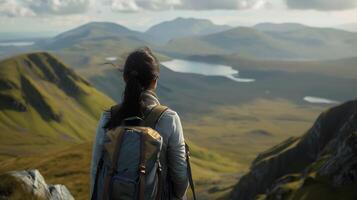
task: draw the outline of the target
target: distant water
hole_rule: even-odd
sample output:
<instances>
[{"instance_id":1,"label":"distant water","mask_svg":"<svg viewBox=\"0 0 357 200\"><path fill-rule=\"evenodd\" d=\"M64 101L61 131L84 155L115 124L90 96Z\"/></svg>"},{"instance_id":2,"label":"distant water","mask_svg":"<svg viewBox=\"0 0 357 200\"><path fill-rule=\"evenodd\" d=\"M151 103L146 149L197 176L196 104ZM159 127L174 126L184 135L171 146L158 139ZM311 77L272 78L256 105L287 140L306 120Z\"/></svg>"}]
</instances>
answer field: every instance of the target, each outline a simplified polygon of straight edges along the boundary
<instances>
[{"instance_id":1,"label":"distant water","mask_svg":"<svg viewBox=\"0 0 357 200\"><path fill-rule=\"evenodd\" d=\"M317 97L308 96L304 97L304 100L310 103L321 104L337 104L340 102L333 100L328 99Z\"/></svg>"},{"instance_id":2,"label":"distant water","mask_svg":"<svg viewBox=\"0 0 357 200\"><path fill-rule=\"evenodd\" d=\"M239 71L232 68L232 67L224 65L214 64L210 64L201 62L191 61L185 60L176 59L162 63L164 66L176 72L187 73L191 73L203 75L208 76L222 76L230 79L237 82L243 82L247 83L256 81L254 80L256 79L248 78L244 78L240 77Z\"/></svg>"},{"instance_id":3,"label":"distant water","mask_svg":"<svg viewBox=\"0 0 357 200\"><path fill-rule=\"evenodd\" d=\"M18 46L16 47L25 46L30 46L34 44L36 42L0 42L0 47L13 46Z\"/></svg>"},{"instance_id":4,"label":"distant water","mask_svg":"<svg viewBox=\"0 0 357 200\"><path fill-rule=\"evenodd\" d=\"M107 61L116 61L117 59L117 57L108 57L104 59Z\"/></svg>"}]
</instances>

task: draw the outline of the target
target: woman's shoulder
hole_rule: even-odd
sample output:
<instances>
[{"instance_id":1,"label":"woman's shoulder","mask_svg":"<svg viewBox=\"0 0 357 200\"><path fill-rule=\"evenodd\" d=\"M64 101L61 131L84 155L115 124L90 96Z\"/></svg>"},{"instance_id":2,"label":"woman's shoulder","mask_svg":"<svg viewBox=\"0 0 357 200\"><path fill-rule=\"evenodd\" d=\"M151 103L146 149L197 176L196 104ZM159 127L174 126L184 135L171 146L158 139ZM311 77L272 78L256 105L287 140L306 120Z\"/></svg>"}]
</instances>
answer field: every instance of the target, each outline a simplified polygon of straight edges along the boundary
<instances>
[{"instance_id":1,"label":"woman's shoulder","mask_svg":"<svg viewBox=\"0 0 357 200\"><path fill-rule=\"evenodd\" d=\"M169 108L163 113L157 124L157 127L161 127L159 128L165 130L170 130L174 127L181 126L180 118L177 112Z\"/></svg>"},{"instance_id":2,"label":"woman's shoulder","mask_svg":"<svg viewBox=\"0 0 357 200\"><path fill-rule=\"evenodd\" d=\"M162 115L160 119L161 120L168 120L179 119L179 117L178 113L170 108L168 108Z\"/></svg>"}]
</instances>

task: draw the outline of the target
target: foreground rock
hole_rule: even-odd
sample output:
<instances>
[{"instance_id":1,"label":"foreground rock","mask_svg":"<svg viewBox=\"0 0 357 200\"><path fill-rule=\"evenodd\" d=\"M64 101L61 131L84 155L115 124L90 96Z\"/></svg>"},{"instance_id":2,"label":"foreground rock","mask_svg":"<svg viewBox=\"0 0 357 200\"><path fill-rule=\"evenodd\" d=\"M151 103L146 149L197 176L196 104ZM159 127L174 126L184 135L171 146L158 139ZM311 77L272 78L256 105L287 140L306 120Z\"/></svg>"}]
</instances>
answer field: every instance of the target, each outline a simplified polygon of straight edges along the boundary
<instances>
[{"instance_id":1,"label":"foreground rock","mask_svg":"<svg viewBox=\"0 0 357 200\"><path fill-rule=\"evenodd\" d=\"M27 171L16 171L10 172L0 175L0 200L10 199L13 200L31 199L32 200L74 200L73 196L70 193L67 188L63 185L47 185L43 177L38 170L29 170Z\"/></svg>"},{"instance_id":2,"label":"foreground rock","mask_svg":"<svg viewBox=\"0 0 357 200\"><path fill-rule=\"evenodd\" d=\"M334 199L353 200L357 199L357 101L352 101L331 109L321 114L313 126L306 134L301 137L289 139L261 154L257 157L250 168L250 172L243 176L232 192L232 199L242 199L246 200L257 199L270 199L274 200L295 199L313 200L314 199Z\"/></svg>"}]
</instances>

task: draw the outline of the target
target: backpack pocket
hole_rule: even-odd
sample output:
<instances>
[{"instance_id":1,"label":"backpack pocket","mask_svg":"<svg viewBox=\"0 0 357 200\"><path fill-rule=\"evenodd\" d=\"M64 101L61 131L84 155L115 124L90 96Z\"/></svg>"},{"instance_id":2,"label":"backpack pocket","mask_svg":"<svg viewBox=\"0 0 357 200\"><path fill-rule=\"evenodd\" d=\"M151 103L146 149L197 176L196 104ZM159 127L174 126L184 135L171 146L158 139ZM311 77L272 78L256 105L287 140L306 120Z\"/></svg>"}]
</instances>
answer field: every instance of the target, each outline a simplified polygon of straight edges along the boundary
<instances>
[{"instance_id":1,"label":"backpack pocket","mask_svg":"<svg viewBox=\"0 0 357 200\"><path fill-rule=\"evenodd\" d=\"M137 197L137 193L136 191L138 186L137 182L129 178L121 176L114 176L112 179L111 198L113 200L135 200Z\"/></svg>"}]
</instances>

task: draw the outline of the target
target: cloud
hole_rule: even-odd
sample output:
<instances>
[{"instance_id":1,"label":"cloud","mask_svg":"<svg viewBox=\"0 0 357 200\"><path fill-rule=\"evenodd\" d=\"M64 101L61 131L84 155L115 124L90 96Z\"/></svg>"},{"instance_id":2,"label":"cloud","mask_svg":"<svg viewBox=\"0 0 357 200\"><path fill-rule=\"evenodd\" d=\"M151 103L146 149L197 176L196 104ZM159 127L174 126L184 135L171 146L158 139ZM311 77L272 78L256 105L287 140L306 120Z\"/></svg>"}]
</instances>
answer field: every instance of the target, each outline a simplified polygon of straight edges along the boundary
<instances>
[{"instance_id":1,"label":"cloud","mask_svg":"<svg viewBox=\"0 0 357 200\"><path fill-rule=\"evenodd\" d=\"M13 17L17 17L19 16L24 17L35 16L36 14L30 9L24 6L15 0L0 0L0 16Z\"/></svg>"},{"instance_id":2,"label":"cloud","mask_svg":"<svg viewBox=\"0 0 357 200\"><path fill-rule=\"evenodd\" d=\"M88 9L90 5L90 0L22 0L26 6L38 14L71 14L82 13L88 10Z\"/></svg>"},{"instance_id":3,"label":"cloud","mask_svg":"<svg viewBox=\"0 0 357 200\"><path fill-rule=\"evenodd\" d=\"M289 8L296 9L305 9L324 10L343 10L352 9L357 7L357 0L286 0L287 5Z\"/></svg>"},{"instance_id":4,"label":"cloud","mask_svg":"<svg viewBox=\"0 0 357 200\"><path fill-rule=\"evenodd\" d=\"M93 0L0 0L0 16L15 17L24 17L40 15L61 15L82 13L86 12L90 6L90 5Z\"/></svg>"},{"instance_id":5,"label":"cloud","mask_svg":"<svg viewBox=\"0 0 357 200\"><path fill-rule=\"evenodd\" d=\"M171 9L186 10L206 10L223 9L227 10L246 9L252 9L265 7L270 5L269 0L106 0L106 4L111 6L113 10L120 11L129 12L133 12L141 10L167 10Z\"/></svg>"}]
</instances>

